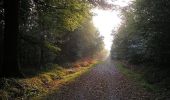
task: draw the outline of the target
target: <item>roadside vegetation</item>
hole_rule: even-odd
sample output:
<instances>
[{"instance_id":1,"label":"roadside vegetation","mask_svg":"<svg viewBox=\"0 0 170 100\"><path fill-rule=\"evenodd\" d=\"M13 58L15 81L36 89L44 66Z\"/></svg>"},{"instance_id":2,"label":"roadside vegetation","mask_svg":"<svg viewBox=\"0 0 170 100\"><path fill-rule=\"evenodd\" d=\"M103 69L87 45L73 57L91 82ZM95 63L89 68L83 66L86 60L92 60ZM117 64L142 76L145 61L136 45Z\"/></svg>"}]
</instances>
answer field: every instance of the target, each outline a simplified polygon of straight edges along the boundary
<instances>
[{"instance_id":1,"label":"roadside vegetation","mask_svg":"<svg viewBox=\"0 0 170 100\"><path fill-rule=\"evenodd\" d=\"M61 85L69 82L73 80L84 72L92 65L96 63L95 59L105 54L103 39L100 35L98 31L94 26L91 20L92 20L93 13L90 10L97 6L103 7L108 5L102 1L88 0L26 0L1 0L0 3L0 64L0 99L6 100L7 99L25 99L30 98L48 93L53 90L60 87Z\"/></svg>"},{"instance_id":2,"label":"roadside vegetation","mask_svg":"<svg viewBox=\"0 0 170 100\"><path fill-rule=\"evenodd\" d=\"M35 69L38 71L42 69L46 69L46 66L50 66L54 64L58 64L62 66L65 64L74 62L81 59L88 58L92 58L103 51L104 47L103 38L98 31L94 26L91 20L94 14L90 11L101 2L99 1L83 0L70 0L68 1L64 0L57 1L59 0L26 0L28 1L23 0L13 1L2 0L0 3L0 47L2 47L0 54L0 71L0 77L25 77L21 69L31 69L29 68ZM96 6L92 3L98 4ZM8 5L12 3L14 5Z\"/></svg>"},{"instance_id":3,"label":"roadside vegetation","mask_svg":"<svg viewBox=\"0 0 170 100\"><path fill-rule=\"evenodd\" d=\"M137 77L142 77L141 84L143 83L146 87L152 90L156 89L151 87L154 86L159 87L164 90L164 92L160 91L159 92L168 96L168 94L170 91L170 73L169 75L170 69L170 44L169 46L170 40L170 26L169 28L170 22L170 1L164 0L135 0L131 5L122 10L122 23L118 30L114 35L114 38L111 52L111 56L113 60L117 60L125 62L129 65L133 65L137 67L132 67L132 68L136 69L133 71L137 74L139 70L140 75L132 73L130 75ZM124 67L126 68L125 72L125 74L127 70L131 70L131 67ZM142 80L145 80L144 83ZM149 84L148 86L146 85Z\"/></svg>"},{"instance_id":4,"label":"roadside vegetation","mask_svg":"<svg viewBox=\"0 0 170 100\"><path fill-rule=\"evenodd\" d=\"M150 71L149 68L148 71L146 70L147 68L142 66L140 66L142 68L137 68L138 66L130 64L126 63L128 62L116 60L114 62L115 66L119 71L121 73L131 81L134 81L137 85L141 87L147 91L152 93L153 95L154 93L155 98L157 98L159 100L164 100L168 99L170 95L170 91L166 88L166 85L164 86L163 84L167 84L167 82L165 81L160 82L159 84L155 84L149 83L147 79L149 79L149 77L147 77L144 75Z\"/></svg>"},{"instance_id":5,"label":"roadside vegetation","mask_svg":"<svg viewBox=\"0 0 170 100\"><path fill-rule=\"evenodd\" d=\"M84 73L88 71L91 67L95 66L99 61L98 60L86 59L87 60L83 60L75 62L71 64L70 63L70 67L65 68L62 66L57 65L57 64L52 66L51 68L48 68L48 70L41 71L38 75L27 78L22 79L6 78L1 79L0 82L1 87L0 92L0 98L1 100L16 99L37 99L42 97L40 96L44 96L50 93L55 92L61 87L69 83L74 82L75 79L80 76Z\"/></svg>"}]
</instances>

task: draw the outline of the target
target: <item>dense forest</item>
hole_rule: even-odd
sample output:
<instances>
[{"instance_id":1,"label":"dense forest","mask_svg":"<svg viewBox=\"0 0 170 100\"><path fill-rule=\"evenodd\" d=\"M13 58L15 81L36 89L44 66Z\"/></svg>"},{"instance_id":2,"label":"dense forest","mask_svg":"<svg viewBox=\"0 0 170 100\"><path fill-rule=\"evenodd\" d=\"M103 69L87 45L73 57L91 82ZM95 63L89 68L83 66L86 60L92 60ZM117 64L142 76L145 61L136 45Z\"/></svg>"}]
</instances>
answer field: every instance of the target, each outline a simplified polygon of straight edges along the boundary
<instances>
[{"instance_id":1,"label":"dense forest","mask_svg":"<svg viewBox=\"0 0 170 100\"><path fill-rule=\"evenodd\" d=\"M87 0L36 0L7 0L3 1L1 0L0 5L0 45L1 49L0 50L1 56L0 62L1 60L1 76L10 77L20 77L24 75L20 70L24 68L28 68L32 67L38 69L40 69L55 63L56 64L61 64L76 61L76 60L88 57L93 57L97 54L103 50L103 37L100 36L98 31L93 25L91 19L93 15L91 9L96 6L104 7L107 6L103 0L99 1L91 0L87 1Z\"/></svg>"},{"instance_id":2,"label":"dense forest","mask_svg":"<svg viewBox=\"0 0 170 100\"><path fill-rule=\"evenodd\" d=\"M118 0L0 0L0 99L5 100L17 99L18 100L28 100L39 96L50 97L51 92L55 92L53 100L61 96L61 100L76 100L83 100L78 98L91 98L89 100L115 100L129 100L133 99L146 100L162 100L170 97L170 73L169 75L170 67L170 39L170 1L166 0L133 0L128 6L114 5L113 1L120 1ZM113 42L109 57L103 60L107 52L105 48L104 38L94 24L92 20L95 14L92 10L96 8L102 10L116 11L120 12L121 23L117 30L113 29ZM114 23L116 19L113 16L112 22ZM72 98L67 98L70 94Z\"/></svg>"},{"instance_id":3,"label":"dense forest","mask_svg":"<svg viewBox=\"0 0 170 100\"><path fill-rule=\"evenodd\" d=\"M137 69L143 69L142 71L143 75L147 80L149 83L154 84L159 84L163 83L162 85L168 88L170 80L169 77L170 66L169 68L170 60L170 16L170 1L166 0L136 0L133 4L128 7L122 9L122 16L123 22L114 36L113 44L112 46L111 55L112 59L118 59L134 65L138 66Z\"/></svg>"}]
</instances>

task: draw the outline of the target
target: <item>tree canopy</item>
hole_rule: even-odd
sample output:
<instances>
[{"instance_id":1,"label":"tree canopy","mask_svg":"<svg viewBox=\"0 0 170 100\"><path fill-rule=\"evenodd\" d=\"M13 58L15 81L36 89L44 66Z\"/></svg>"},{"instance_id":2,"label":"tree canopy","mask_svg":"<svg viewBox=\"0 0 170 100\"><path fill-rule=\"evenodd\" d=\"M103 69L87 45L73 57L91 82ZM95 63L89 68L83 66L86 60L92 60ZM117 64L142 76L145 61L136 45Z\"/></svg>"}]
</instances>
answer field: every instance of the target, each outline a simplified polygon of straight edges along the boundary
<instances>
[{"instance_id":1,"label":"tree canopy","mask_svg":"<svg viewBox=\"0 0 170 100\"><path fill-rule=\"evenodd\" d=\"M92 57L103 49L103 41L97 30L93 25L91 21L92 16L91 9L97 5L94 4L98 4L102 1L104 5L105 4L103 1L73 0L59 0L61 1L55 0L19 0L19 2L14 6L19 8L15 10L18 17L13 17L13 20L18 18L18 25L15 25L19 32L14 32L18 37L12 38L12 41L18 41L16 45L12 45L11 49L5 47L4 50L8 49L9 52L15 47L18 53L10 52L18 56L13 59L17 59L16 67L20 68L24 68L32 66L37 66L34 68L42 68L50 64L58 63L58 64L75 61L76 60L87 57ZM3 31L4 26L6 21L2 18L12 18L8 16L4 16L4 9L6 13L10 10L12 10L7 3L4 7L0 8L1 26L1 36L6 38L5 42L2 37L0 42L2 47L6 43L10 43L9 37L12 35L9 31L5 33ZM4 68L10 68L8 65ZM7 51L4 55L8 55ZM3 56L1 60L3 64ZM10 25L10 21L8 25L6 26ZM1 51L2 55L4 53Z\"/></svg>"},{"instance_id":2,"label":"tree canopy","mask_svg":"<svg viewBox=\"0 0 170 100\"><path fill-rule=\"evenodd\" d=\"M170 26L169 28L170 22L170 1L166 0L136 0L131 6L126 9L123 10L123 22L118 31L115 35L114 38L112 48L111 55L113 59L119 59L127 61L134 64L142 64L147 65L153 68L154 70L157 69L157 70L153 72L155 73L154 79L159 80L164 79L163 77L168 76L169 67L169 63L170 59L169 60L170 54L170 44L169 46L170 40L170 36L169 31L170 33ZM158 70L164 71L164 75L161 77ZM156 79L157 78L155 76L160 77Z\"/></svg>"}]
</instances>

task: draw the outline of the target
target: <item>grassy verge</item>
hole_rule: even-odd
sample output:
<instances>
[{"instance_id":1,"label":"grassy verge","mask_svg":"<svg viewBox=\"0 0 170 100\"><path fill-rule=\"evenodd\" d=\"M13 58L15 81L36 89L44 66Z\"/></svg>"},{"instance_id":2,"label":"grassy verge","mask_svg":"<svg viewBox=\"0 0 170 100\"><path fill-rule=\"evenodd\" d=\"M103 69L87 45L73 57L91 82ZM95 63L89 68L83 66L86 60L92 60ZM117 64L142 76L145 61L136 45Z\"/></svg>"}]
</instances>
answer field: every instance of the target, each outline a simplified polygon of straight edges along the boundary
<instances>
[{"instance_id":1,"label":"grassy verge","mask_svg":"<svg viewBox=\"0 0 170 100\"><path fill-rule=\"evenodd\" d=\"M91 68L95 67L97 63L98 65L99 62L97 62L93 64L89 64L91 65L85 67L78 71L74 73L64 76L64 78L59 81L53 81L54 83L53 84L57 85L52 87L54 88L49 89L51 90L49 91L48 92L43 94L39 96L37 96L31 99L38 100L43 100L41 99L47 96L47 95L55 93L59 91L59 90L62 86L66 86L66 85L71 83L75 81L76 79L82 75L83 75L89 72Z\"/></svg>"},{"instance_id":2,"label":"grassy verge","mask_svg":"<svg viewBox=\"0 0 170 100\"><path fill-rule=\"evenodd\" d=\"M116 68L123 74L128 77L134 81L140 86L147 90L147 91L151 91L151 92L159 90L158 89L157 87L153 85L148 83L142 76L141 74L137 73L134 71L129 69L128 66L123 63L119 61L115 61Z\"/></svg>"},{"instance_id":3,"label":"grassy verge","mask_svg":"<svg viewBox=\"0 0 170 100\"><path fill-rule=\"evenodd\" d=\"M150 80L153 78L147 77L144 75L146 72L142 72L142 74L138 74L140 73L134 70L131 70L129 65L126 64L120 61L115 61L116 68L123 74L136 83L147 91L153 93L156 99L157 100L169 100L170 96L170 91L167 84L169 84L169 80L163 79L167 81L160 81L160 82L156 84L157 83L153 84L149 83L148 80L145 79L150 79ZM150 74L155 74L155 72L152 72L148 74L152 75ZM153 77L156 78L158 77ZM147 68L146 69L147 71Z\"/></svg>"},{"instance_id":4,"label":"grassy verge","mask_svg":"<svg viewBox=\"0 0 170 100\"><path fill-rule=\"evenodd\" d=\"M0 79L0 99L3 100L14 99L12 100L18 99L16 100L25 99L37 99L42 96L50 93L56 91L62 86L70 83L71 82L72 82L78 77L89 70L91 67L98 63L97 61L91 61L89 62L85 61L81 61L81 62L73 64L72 67L68 68L64 68L60 66L56 65L54 65L54 68L31 78L21 79Z\"/></svg>"}]
</instances>

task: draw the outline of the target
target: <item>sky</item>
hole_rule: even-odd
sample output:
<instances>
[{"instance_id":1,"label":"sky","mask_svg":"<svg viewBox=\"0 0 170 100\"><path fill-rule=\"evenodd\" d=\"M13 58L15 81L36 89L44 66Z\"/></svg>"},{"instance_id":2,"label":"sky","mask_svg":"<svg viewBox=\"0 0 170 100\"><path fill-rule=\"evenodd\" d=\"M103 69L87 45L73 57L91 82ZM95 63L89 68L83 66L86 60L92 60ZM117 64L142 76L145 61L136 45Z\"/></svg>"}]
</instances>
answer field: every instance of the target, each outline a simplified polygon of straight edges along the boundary
<instances>
[{"instance_id":1,"label":"sky","mask_svg":"<svg viewBox=\"0 0 170 100\"><path fill-rule=\"evenodd\" d=\"M104 10L96 8L91 11L93 12L97 15L93 16L92 22L93 21L95 27L99 30L100 34L101 35L105 38L104 39L105 48L110 51L112 43L113 38L112 34L111 36L113 30L116 31L120 25L121 23L121 18L119 16L119 11L113 10ZM125 7L129 5L130 1L133 1L131 0L108 0L108 2L113 4L118 5L121 7ZM112 2L113 1L115 2Z\"/></svg>"}]
</instances>

